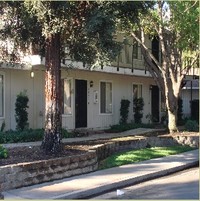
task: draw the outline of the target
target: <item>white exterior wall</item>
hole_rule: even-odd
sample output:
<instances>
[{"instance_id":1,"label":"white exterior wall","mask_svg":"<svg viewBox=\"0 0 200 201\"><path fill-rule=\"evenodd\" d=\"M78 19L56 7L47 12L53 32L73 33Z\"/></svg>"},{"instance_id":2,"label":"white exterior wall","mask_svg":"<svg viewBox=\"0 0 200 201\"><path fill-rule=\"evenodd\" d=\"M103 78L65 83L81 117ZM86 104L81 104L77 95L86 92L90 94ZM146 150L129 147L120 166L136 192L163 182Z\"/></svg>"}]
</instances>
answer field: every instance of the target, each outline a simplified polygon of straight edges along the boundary
<instances>
[{"instance_id":1,"label":"white exterior wall","mask_svg":"<svg viewBox=\"0 0 200 201\"><path fill-rule=\"evenodd\" d=\"M181 97L183 101L183 113L184 117L190 117L191 115L191 108L190 104L191 98L191 89L183 89L181 93ZM199 90L197 89L193 89L192 92L192 100L197 99L199 99Z\"/></svg>"},{"instance_id":2,"label":"white exterior wall","mask_svg":"<svg viewBox=\"0 0 200 201\"><path fill-rule=\"evenodd\" d=\"M142 84L142 94L145 103L144 107L143 116L143 122L146 123L149 121L144 117L151 112L150 102L150 98L149 85L154 84L153 80L149 77L145 77L130 75L124 75L91 71L81 70L66 70L62 69L62 78L71 78L73 82L72 87L72 104L73 110L71 115L63 115L62 118L63 127L67 129L75 129L75 79L87 80L88 85L88 95L87 122L88 128L94 128L98 129L102 128L106 128L114 124L118 124L120 119L120 105L121 99L127 99L131 101L129 112L129 117L128 121L131 122L133 119L133 114L132 110L133 106L132 101L132 84L135 83ZM16 128L15 113L15 103L17 94L24 90L27 90L27 94L29 98L29 107L28 111L29 117L29 128L44 128L44 83L45 85L44 76L44 71L40 70L35 70L34 73L35 73L34 78L30 78L30 70L24 70L2 69L1 71L5 76L5 117L0 119L0 126L5 119L6 126L5 130ZM112 82L113 104L113 110L112 114L100 114L100 81L107 81ZM96 90L98 93L98 103L94 103L94 93ZM93 81L93 87L89 86L89 81Z\"/></svg>"},{"instance_id":3,"label":"white exterior wall","mask_svg":"<svg viewBox=\"0 0 200 201\"><path fill-rule=\"evenodd\" d=\"M133 112L132 107L133 109L132 92L132 84L135 83L142 84L143 89L142 91L145 104L144 107L143 122L146 123L149 121L145 118L147 114L151 112L149 90L149 86L155 82L150 78L141 77L126 75L122 75L107 73L96 72L75 70L73 71L66 71L62 70L62 78L73 78L73 90L72 99L73 105L72 103L73 110L72 115L63 115L63 127L69 129L73 129L75 126L75 109L74 105L75 99L74 95L75 87L74 88L75 79L80 79L88 81L88 106L87 110L88 118L87 120L88 124L88 128L105 128L111 126L109 125L118 124L120 119L120 105L121 99L127 99L131 102L129 110L129 118L128 120L130 123L133 118ZM100 81L107 81L112 83L113 107L112 114L100 114ZM97 91L98 95L98 103L94 103L94 92ZM89 81L93 81L93 87L89 87Z\"/></svg>"},{"instance_id":4,"label":"white exterior wall","mask_svg":"<svg viewBox=\"0 0 200 201\"><path fill-rule=\"evenodd\" d=\"M30 77L30 71L24 70L20 70L2 69L0 72L4 74L5 75L4 79L5 81L4 85L5 97L5 117L0 119L1 123L5 121L6 126L5 130L11 129L15 130L16 126L15 115L15 105L17 94L18 94L24 90L26 90L29 98L28 109L28 117L29 127L32 128L42 128L44 122L40 111L44 112L44 78L43 74L45 74L41 71L39 72L35 72L35 77L33 78Z\"/></svg>"}]
</instances>

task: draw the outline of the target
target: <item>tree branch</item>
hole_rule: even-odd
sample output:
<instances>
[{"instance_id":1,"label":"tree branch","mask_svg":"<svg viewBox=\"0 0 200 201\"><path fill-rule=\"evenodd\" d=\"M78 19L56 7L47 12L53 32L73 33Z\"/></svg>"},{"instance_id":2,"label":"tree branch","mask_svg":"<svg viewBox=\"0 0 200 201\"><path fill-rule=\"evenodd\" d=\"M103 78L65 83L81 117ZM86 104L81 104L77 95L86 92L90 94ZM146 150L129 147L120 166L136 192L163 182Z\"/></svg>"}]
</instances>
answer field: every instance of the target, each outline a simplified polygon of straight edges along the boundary
<instances>
[{"instance_id":1,"label":"tree branch","mask_svg":"<svg viewBox=\"0 0 200 201\"><path fill-rule=\"evenodd\" d=\"M142 41L142 40L138 38L134 32L131 32L131 36L135 38L135 39L141 46L145 51L146 52L148 52L148 56L154 61L157 66L153 65L156 67L153 67L156 72L157 68L162 72L163 72L163 69L162 68L156 59L144 43L144 41ZM143 36L142 35L143 39L144 40L144 33L141 29L141 33Z\"/></svg>"},{"instance_id":2,"label":"tree branch","mask_svg":"<svg viewBox=\"0 0 200 201\"><path fill-rule=\"evenodd\" d=\"M196 5L196 3L200 2L199 1L195 1L191 6L186 8L183 13L185 13L190 9ZM191 2L191 1L190 0L190 2Z\"/></svg>"}]
</instances>

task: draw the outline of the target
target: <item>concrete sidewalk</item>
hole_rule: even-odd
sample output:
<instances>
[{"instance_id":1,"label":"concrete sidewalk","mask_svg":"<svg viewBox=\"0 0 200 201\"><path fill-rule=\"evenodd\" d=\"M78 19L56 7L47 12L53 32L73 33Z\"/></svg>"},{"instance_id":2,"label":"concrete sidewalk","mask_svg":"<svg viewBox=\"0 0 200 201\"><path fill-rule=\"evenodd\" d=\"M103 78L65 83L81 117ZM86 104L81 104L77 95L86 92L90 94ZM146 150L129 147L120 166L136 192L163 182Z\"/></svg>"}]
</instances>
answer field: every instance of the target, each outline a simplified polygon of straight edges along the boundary
<instances>
[{"instance_id":1,"label":"concrete sidewalk","mask_svg":"<svg viewBox=\"0 0 200 201\"><path fill-rule=\"evenodd\" d=\"M87 141L98 140L108 139L122 137L140 135L144 135L149 133L158 132L164 131L164 129L160 129L142 128L136 128L138 129L134 129L126 131L119 133L104 133L91 135L84 137L69 138L65 138L61 141L63 141L63 143L72 144L74 143ZM31 142L17 143L13 143L1 144L2 146L6 148L10 148L26 146L39 146L41 145L41 141L36 141L38 142Z\"/></svg>"},{"instance_id":2,"label":"concrete sidewalk","mask_svg":"<svg viewBox=\"0 0 200 201\"><path fill-rule=\"evenodd\" d=\"M4 192L3 191L4 199L68 199L75 199L82 198L82 199L105 192L106 191L121 188L127 185L141 183L141 182L156 178L170 174L193 166L199 164L199 149L195 150L176 155L172 155L167 157L159 158L141 162L133 164L117 167L82 175L55 181L17 189Z\"/></svg>"}]
</instances>

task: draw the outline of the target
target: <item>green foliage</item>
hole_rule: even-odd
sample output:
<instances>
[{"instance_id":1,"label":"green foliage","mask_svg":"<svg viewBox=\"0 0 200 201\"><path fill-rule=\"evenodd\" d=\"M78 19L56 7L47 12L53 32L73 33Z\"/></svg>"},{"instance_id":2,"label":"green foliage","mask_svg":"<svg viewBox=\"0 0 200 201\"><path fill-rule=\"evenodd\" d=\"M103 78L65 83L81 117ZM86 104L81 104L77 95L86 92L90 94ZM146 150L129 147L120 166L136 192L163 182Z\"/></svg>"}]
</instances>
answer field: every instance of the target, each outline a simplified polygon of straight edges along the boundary
<instances>
[{"instance_id":1,"label":"green foliage","mask_svg":"<svg viewBox=\"0 0 200 201\"><path fill-rule=\"evenodd\" d=\"M141 120L143 116L142 110L143 112L144 102L142 97L140 98L134 98L133 103L134 118L135 123L141 123Z\"/></svg>"},{"instance_id":2,"label":"green foliage","mask_svg":"<svg viewBox=\"0 0 200 201\"><path fill-rule=\"evenodd\" d=\"M177 37L177 40L179 48L187 51L188 50L196 50L197 45L199 42L199 6L198 1L182 1L178 0L180 1L169 1L168 3L170 7L171 15L170 24L170 28L174 30L179 37Z\"/></svg>"},{"instance_id":3,"label":"green foliage","mask_svg":"<svg viewBox=\"0 0 200 201\"><path fill-rule=\"evenodd\" d=\"M155 147L142 149L119 153L113 155L102 161L102 162L100 165L99 169L104 169L122 165L134 163L155 158L164 157L170 155L176 154L192 150L194 149L188 146L172 146L170 147Z\"/></svg>"},{"instance_id":4,"label":"green foliage","mask_svg":"<svg viewBox=\"0 0 200 201\"><path fill-rule=\"evenodd\" d=\"M44 55L45 49L45 41L49 35L59 33L61 38L62 43L60 52L63 59L70 55L72 60L81 61L91 67L103 65L115 59L121 49L121 45L114 40L113 35L116 30L116 24L115 17L110 11L109 3L105 2L99 2L93 1L89 2L85 1L30 1L18 2L4 2L1 6L3 14L2 23L4 28L0 30L0 37L3 41L8 38L13 41L13 50L12 55L19 57L17 54L17 48L28 51L28 47L31 45L35 47L38 51ZM4 55L7 51L0 51L0 54ZM66 52L66 47L68 51Z\"/></svg>"},{"instance_id":5,"label":"green foliage","mask_svg":"<svg viewBox=\"0 0 200 201\"><path fill-rule=\"evenodd\" d=\"M0 142L1 144L6 143L11 143L24 142L28 142L41 141L43 139L44 133L44 129L26 129L22 131L14 131L12 130L4 132L0 132ZM64 129L62 129L62 137L65 138L69 138L74 137L73 134Z\"/></svg>"},{"instance_id":6,"label":"green foliage","mask_svg":"<svg viewBox=\"0 0 200 201\"><path fill-rule=\"evenodd\" d=\"M121 118L120 119L120 124L126 124L127 122L129 110L130 101L128 100L122 99L121 101L120 114Z\"/></svg>"},{"instance_id":7,"label":"green foliage","mask_svg":"<svg viewBox=\"0 0 200 201\"><path fill-rule=\"evenodd\" d=\"M5 121L3 121L1 127L0 132L3 132L5 128L6 124L5 125Z\"/></svg>"},{"instance_id":8,"label":"green foliage","mask_svg":"<svg viewBox=\"0 0 200 201\"><path fill-rule=\"evenodd\" d=\"M185 125L185 129L188 131L197 131L195 132L199 131L199 127L197 122L194 120L187 120L186 124Z\"/></svg>"},{"instance_id":9,"label":"green foliage","mask_svg":"<svg viewBox=\"0 0 200 201\"><path fill-rule=\"evenodd\" d=\"M75 137L73 133L74 132L68 132L67 130L62 128L62 137L65 138L74 138Z\"/></svg>"},{"instance_id":10,"label":"green foliage","mask_svg":"<svg viewBox=\"0 0 200 201\"><path fill-rule=\"evenodd\" d=\"M16 128L18 130L24 131L23 130L28 127L28 115L27 108L29 108L28 105L29 99L26 93L26 91L22 92L20 92L17 96L15 106L15 117L17 125Z\"/></svg>"},{"instance_id":11,"label":"green foliage","mask_svg":"<svg viewBox=\"0 0 200 201\"><path fill-rule=\"evenodd\" d=\"M7 158L8 156L8 152L6 148L4 148L1 144L0 146L0 159Z\"/></svg>"}]
</instances>

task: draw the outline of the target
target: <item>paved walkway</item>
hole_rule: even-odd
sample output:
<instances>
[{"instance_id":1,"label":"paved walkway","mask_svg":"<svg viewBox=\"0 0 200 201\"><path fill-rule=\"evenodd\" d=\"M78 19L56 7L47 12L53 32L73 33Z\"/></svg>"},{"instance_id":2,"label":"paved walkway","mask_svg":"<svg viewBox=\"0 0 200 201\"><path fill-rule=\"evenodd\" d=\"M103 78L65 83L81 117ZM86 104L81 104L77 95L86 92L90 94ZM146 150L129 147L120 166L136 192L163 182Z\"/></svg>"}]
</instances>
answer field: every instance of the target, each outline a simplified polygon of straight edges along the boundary
<instances>
[{"instance_id":1,"label":"paved walkway","mask_svg":"<svg viewBox=\"0 0 200 201\"><path fill-rule=\"evenodd\" d=\"M115 138L128 136L141 135L149 133L154 132L164 131L164 129L159 129L141 128L136 128L138 129L134 129L126 131L119 133L107 133L95 134L84 137L70 138L66 138L62 140L64 143L68 143L71 144L75 142L81 142L94 140L103 139L110 139L115 137ZM38 142L31 142L21 143L17 143L3 144L2 143L3 147L8 148L24 146L39 146L41 145L41 141L36 141Z\"/></svg>"},{"instance_id":2,"label":"paved walkway","mask_svg":"<svg viewBox=\"0 0 200 201\"><path fill-rule=\"evenodd\" d=\"M3 191L4 199L65 199L70 199L87 198L93 195L97 195L106 191L115 189L119 189L127 185L139 183L148 180L167 175L174 172L182 170L186 168L191 167L198 163L199 159L199 149L191 151L176 155L172 155L167 157L159 158L137 163L118 167L108 169L73 177L55 181L21 188L4 192Z\"/></svg>"}]
</instances>

